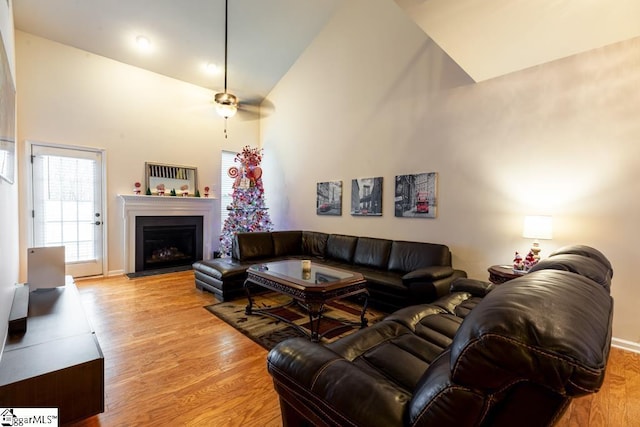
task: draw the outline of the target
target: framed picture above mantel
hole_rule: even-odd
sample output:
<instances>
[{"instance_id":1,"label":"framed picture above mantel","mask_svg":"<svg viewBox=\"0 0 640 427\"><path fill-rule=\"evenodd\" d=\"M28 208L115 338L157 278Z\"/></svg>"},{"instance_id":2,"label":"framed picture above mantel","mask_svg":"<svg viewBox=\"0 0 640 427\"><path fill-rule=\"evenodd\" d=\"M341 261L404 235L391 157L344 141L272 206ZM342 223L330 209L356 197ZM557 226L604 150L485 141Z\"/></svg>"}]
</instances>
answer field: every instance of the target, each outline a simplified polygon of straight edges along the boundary
<instances>
[{"instance_id":1,"label":"framed picture above mantel","mask_svg":"<svg viewBox=\"0 0 640 427\"><path fill-rule=\"evenodd\" d=\"M186 193L190 196L193 196L198 188L197 171L196 167L157 163L149 162L145 162L145 190L149 189L153 195L162 193L168 196L173 189L177 194Z\"/></svg>"}]
</instances>

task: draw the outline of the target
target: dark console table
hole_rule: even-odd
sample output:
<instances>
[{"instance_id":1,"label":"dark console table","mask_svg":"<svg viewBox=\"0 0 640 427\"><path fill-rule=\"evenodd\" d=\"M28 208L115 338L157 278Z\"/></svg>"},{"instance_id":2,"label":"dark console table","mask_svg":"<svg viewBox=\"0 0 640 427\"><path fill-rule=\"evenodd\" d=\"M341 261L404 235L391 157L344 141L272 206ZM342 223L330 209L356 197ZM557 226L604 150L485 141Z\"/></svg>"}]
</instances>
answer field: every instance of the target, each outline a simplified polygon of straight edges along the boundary
<instances>
[{"instance_id":1,"label":"dark console table","mask_svg":"<svg viewBox=\"0 0 640 427\"><path fill-rule=\"evenodd\" d=\"M62 287L37 290L29 294L29 308L26 333L9 335L0 362L0 407L58 407L60 424L82 419L104 411L104 358L96 336L83 310L79 293L72 280Z\"/></svg>"}]
</instances>

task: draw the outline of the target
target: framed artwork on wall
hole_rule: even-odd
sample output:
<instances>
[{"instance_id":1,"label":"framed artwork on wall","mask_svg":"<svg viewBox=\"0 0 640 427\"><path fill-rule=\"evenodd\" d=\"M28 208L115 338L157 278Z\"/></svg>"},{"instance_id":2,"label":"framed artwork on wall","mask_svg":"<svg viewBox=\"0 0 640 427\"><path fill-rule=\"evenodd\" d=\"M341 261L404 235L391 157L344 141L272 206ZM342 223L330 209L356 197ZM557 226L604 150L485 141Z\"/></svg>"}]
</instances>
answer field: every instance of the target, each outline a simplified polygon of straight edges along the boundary
<instances>
[{"instance_id":1,"label":"framed artwork on wall","mask_svg":"<svg viewBox=\"0 0 640 427\"><path fill-rule=\"evenodd\" d=\"M15 90L8 60L5 50L1 35L0 36L0 106L0 177L10 183L14 183L15 165Z\"/></svg>"},{"instance_id":2,"label":"framed artwork on wall","mask_svg":"<svg viewBox=\"0 0 640 427\"><path fill-rule=\"evenodd\" d=\"M317 215L333 215L338 216L342 215L342 181L332 181L328 182L321 182L317 183L317 196L316 209Z\"/></svg>"},{"instance_id":3,"label":"framed artwork on wall","mask_svg":"<svg viewBox=\"0 0 640 427\"><path fill-rule=\"evenodd\" d=\"M374 178L352 179L351 204L351 215L356 216L382 216L382 191L383 177L378 177Z\"/></svg>"},{"instance_id":4,"label":"framed artwork on wall","mask_svg":"<svg viewBox=\"0 0 640 427\"><path fill-rule=\"evenodd\" d=\"M168 193L173 190L185 192L189 195L193 196L198 188L197 171L196 167L157 163L145 162L145 188L149 188L152 194L158 194L162 191Z\"/></svg>"},{"instance_id":5,"label":"framed artwork on wall","mask_svg":"<svg viewBox=\"0 0 640 427\"><path fill-rule=\"evenodd\" d=\"M437 173L434 172L408 175L400 175L395 177L395 217L401 217L424 218L435 218L437 210Z\"/></svg>"}]
</instances>

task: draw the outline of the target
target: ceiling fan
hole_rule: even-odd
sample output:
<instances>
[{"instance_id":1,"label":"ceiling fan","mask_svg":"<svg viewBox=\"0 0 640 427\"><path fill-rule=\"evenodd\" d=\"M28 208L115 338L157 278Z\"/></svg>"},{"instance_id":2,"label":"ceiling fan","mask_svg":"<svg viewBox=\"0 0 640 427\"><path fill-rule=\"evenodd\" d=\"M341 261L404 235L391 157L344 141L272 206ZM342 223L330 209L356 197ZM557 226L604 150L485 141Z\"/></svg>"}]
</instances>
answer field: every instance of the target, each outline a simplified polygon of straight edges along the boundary
<instances>
[{"instance_id":1,"label":"ceiling fan","mask_svg":"<svg viewBox=\"0 0 640 427\"><path fill-rule=\"evenodd\" d=\"M224 48L224 92L215 94L214 100L216 104L216 112L225 119L225 120L235 115L238 109L238 98L227 91L227 73L228 69L227 65L228 51L228 0L225 0L225 25ZM226 135L226 128L225 130L225 137Z\"/></svg>"},{"instance_id":2,"label":"ceiling fan","mask_svg":"<svg viewBox=\"0 0 640 427\"><path fill-rule=\"evenodd\" d=\"M224 91L215 94L214 99L216 111L219 115L225 119L225 137L227 139L226 120L236 115L239 110L246 119L254 118L259 118L260 114L260 104L265 101L261 99L256 99L246 100L240 103L238 97L228 91L227 87L228 67L228 0L225 0L225 18L224 53Z\"/></svg>"}]
</instances>

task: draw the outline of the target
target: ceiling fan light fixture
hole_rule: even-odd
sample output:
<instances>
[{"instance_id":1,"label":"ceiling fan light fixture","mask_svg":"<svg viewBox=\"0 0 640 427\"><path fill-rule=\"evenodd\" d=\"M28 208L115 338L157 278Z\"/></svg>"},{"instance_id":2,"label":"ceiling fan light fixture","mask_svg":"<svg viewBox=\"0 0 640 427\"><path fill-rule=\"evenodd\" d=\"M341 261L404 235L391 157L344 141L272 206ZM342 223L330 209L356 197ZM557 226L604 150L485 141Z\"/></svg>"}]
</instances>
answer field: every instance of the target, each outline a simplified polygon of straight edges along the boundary
<instances>
[{"instance_id":1,"label":"ceiling fan light fixture","mask_svg":"<svg viewBox=\"0 0 640 427\"><path fill-rule=\"evenodd\" d=\"M217 93L214 98L216 110L217 114L226 119L232 117L236 114L238 107L238 100L236 96L227 92Z\"/></svg>"}]
</instances>

